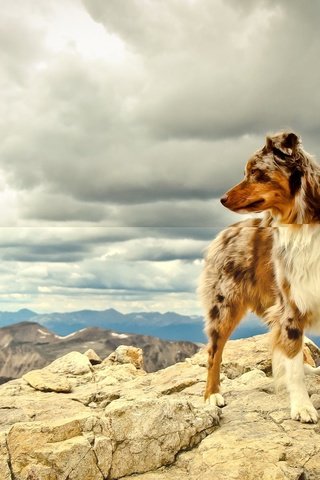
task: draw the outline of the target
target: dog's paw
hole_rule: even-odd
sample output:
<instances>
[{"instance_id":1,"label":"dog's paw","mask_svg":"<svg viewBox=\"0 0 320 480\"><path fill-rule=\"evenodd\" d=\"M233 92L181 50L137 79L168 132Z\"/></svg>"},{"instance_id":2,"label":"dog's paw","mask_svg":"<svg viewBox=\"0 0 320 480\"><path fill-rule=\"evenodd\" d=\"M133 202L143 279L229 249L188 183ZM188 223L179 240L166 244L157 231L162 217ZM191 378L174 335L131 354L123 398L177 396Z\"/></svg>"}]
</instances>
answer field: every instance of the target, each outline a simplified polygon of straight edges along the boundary
<instances>
[{"instance_id":1,"label":"dog's paw","mask_svg":"<svg viewBox=\"0 0 320 480\"><path fill-rule=\"evenodd\" d=\"M205 403L208 405L216 406L221 407L225 406L225 401L223 397L220 393L213 393L206 399Z\"/></svg>"},{"instance_id":2,"label":"dog's paw","mask_svg":"<svg viewBox=\"0 0 320 480\"><path fill-rule=\"evenodd\" d=\"M316 410L312 404L311 403L309 404L293 405L291 409L291 417L292 419L301 421L303 423L317 423L318 419L318 414Z\"/></svg>"}]
</instances>

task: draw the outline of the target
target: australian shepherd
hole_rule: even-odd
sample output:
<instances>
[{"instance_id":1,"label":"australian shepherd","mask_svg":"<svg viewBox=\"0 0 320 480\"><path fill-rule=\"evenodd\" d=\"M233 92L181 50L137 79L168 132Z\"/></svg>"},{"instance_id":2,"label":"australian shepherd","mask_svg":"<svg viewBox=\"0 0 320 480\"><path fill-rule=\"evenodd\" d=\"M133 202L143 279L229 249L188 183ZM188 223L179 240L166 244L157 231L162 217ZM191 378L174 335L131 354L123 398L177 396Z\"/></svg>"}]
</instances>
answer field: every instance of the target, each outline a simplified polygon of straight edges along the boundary
<instances>
[{"instance_id":1,"label":"australian shepherd","mask_svg":"<svg viewBox=\"0 0 320 480\"><path fill-rule=\"evenodd\" d=\"M249 309L253 311L266 322L272 331L273 371L275 377L283 377L290 396L291 418L302 421L317 423L318 415L309 397L304 380L305 370L311 371L311 367L303 366L303 341L305 328L320 327L320 166L304 151L299 136L290 132L282 132L266 138L266 144L247 161L244 179L221 198L221 203L230 210L240 213L264 212L263 218L247 219L231 226L221 232L209 247L199 289L206 316L206 332L209 338L208 359L208 373L205 397L207 402L220 406L224 406L224 399L220 392L220 366L224 345L234 329ZM315 369L311 372L319 375L320 369Z\"/></svg>"}]
</instances>

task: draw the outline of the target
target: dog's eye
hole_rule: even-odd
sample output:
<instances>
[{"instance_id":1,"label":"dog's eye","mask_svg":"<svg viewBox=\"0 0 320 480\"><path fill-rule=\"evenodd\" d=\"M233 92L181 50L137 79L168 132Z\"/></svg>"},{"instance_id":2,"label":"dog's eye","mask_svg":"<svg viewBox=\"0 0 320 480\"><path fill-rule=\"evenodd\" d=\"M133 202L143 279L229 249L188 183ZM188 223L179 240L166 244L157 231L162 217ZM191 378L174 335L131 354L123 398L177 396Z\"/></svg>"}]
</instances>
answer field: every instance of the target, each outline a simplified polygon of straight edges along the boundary
<instances>
[{"instance_id":1,"label":"dog's eye","mask_svg":"<svg viewBox=\"0 0 320 480\"><path fill-rule=\"evenodd\" d=\"M254 175L259 171L255 168L254 168L250 170L250 175Z\"/></svg>"}]
</instances>

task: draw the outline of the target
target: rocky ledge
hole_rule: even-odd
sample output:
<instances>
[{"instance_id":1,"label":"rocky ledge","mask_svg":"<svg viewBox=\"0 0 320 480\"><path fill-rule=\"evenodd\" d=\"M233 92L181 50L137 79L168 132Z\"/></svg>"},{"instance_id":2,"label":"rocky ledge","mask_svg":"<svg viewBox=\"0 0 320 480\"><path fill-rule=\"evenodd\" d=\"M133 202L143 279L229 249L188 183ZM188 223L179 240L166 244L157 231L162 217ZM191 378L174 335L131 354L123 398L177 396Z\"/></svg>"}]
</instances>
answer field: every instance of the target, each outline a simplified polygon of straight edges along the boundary
<instances>
[{"instance_id":1,"label":"rocky ledge","mask_svg":"<svg viewBox=\"0 0 320 480\"><path fill-rule=\"evenodd\" d=\"M220 411L217 407L205 406L202 398L206 376L206 351L202 351L190 359L154 373L144 372L141 350L126 346L120 347L103 362L90 351L87 355L76 352L69 353L42 369L30 372L21 379L12 381L0 387L0 480L97 480L108 479L175 480L180 477L192 480L315 480L320 478L320 426L301 424L290 419L287 395L283 392L275 395L271 377L271 365L267 334L242 340L230 341L225 350L223 366L223 390L227 405ZM311 376L307 381L315 406L320 408L320 378ZM309 363L319 358L319 351L312 343L307 353Z\"/></svg>"}]
</instances>

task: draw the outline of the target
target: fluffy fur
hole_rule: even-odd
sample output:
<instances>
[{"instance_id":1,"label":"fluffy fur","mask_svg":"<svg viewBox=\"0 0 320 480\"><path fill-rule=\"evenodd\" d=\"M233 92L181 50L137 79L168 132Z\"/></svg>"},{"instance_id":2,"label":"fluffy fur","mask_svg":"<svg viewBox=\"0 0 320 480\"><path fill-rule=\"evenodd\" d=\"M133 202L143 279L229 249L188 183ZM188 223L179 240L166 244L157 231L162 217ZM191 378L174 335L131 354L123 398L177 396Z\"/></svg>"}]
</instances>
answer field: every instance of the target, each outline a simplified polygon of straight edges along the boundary
<instances>
[{"instance_id":1,"label":"fluffy fur","mask_svg":"<svg viewBox=\"0 0 320 480\"><path fill-rule=\"evenodd\" d=\"M224 346L231 333L249 309L253 311L269 325L272 331L273 361L274 376L283 374L290 397L292 418L306 422L317 422L317 413L310 400L305 386L302 348L304 328L320 325L320 167L303 149L300 139L293 132L282 132L266 138L266 144L250 158L246 166L244 179L224 195L221 200L224 206L238 213L264 212L264 218L246 220L231 226L219 234L209 247L199 290L206 316L206 332L209 338L208 373L205 399L222 407L224 401L220 391L220 365Z\"/></svg>"}]
</instances>

